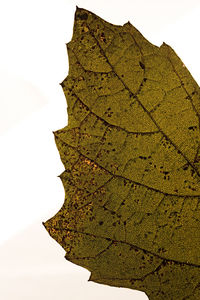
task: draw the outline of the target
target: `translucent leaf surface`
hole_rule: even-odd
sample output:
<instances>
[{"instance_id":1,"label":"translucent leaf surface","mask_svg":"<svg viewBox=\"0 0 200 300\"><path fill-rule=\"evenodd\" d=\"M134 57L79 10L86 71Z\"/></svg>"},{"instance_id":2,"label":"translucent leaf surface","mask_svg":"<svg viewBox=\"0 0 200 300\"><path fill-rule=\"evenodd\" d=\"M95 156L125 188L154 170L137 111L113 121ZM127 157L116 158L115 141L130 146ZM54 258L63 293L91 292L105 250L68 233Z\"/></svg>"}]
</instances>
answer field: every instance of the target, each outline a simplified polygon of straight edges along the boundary
<instances>
[{"instance_id":1,"label":"translucent leaf surface","mask_svg":"<svg viewBox=\"0 0 200 300\"><path fill-rule=\"evenodd\" d=\"M91 271L90 280L100 283L144 291L151 300L182 299L200 299L200 133L200 89L183 63L170 46L164 43L159 47L152 45L128 22L122 26L112 25L89 11L77 7L72 40L67 45L69 60L69 74L61 84L67 100L69 121L67 126L55 132L55 139L65 170L60 176L65 190L65 202L56 215L43 224L48 232L66 251L66 259Z\"/></svg>"}]
</instances>

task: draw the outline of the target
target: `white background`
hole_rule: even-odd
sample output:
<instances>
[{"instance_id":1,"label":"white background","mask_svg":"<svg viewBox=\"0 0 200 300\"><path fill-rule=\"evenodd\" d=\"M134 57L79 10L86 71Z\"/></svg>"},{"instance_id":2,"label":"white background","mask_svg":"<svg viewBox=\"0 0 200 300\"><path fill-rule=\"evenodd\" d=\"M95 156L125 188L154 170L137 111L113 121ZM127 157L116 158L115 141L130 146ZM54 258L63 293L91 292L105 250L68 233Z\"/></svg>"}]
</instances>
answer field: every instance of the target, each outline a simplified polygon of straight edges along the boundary
<instances>
[{"instance_id":1,"label":"white background","mask_svg":"<svg viewBox=\"0 0 200 300\"><path fill-rule=\"evenodd\" d=\"M64 170L55 145L52 131L62 128L67 124L66 102L61 87L59 83L67 76L68 63L65 43L71 40L75 6L86 8L112 23L121 25L129 21L151 42L159 46L163 41L172 46L198 83L200 83L200 63L199 59L200 47L199 35L200 21L200 4L198 0L170 0L166 1L156 0L125 0L121 1L111 0L101 1L88 0L76 1L70 0L0 0L0 7L0 299L5 300L41 300L64 300L137 299L147 299L146 295L141 292L95 284L87 281L89 277L89 272L80 267L68 262L64 258L64 251L55 241L50 238L41 223L54 215L60 208L64 200L64 191L60 180L57 176Z\"/></svg>"}]
</instances>

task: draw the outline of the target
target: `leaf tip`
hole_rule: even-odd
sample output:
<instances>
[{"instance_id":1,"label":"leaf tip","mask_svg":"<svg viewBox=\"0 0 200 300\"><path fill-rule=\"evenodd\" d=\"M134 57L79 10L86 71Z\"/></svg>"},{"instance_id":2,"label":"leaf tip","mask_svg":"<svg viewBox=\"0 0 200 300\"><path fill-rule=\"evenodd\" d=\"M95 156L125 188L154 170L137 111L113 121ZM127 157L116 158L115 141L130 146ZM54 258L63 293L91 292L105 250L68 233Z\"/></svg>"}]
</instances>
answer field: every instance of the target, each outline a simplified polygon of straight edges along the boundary
<instances>
[{"instance_id":1,"label":"leaf tip","mask_svg":"<svg viewBox=\"0 0 200 300\"><path fill-rule=\"evenodd\" d=\"M75 14L76 16L76 13L83 11L85 11L86 13L87 10L83 8L81 8L76 5L76 9Z\"/></svg>"},{"instance_id":2,"label":"leaf tip","mask_svg":"<svg viewBox=\"0 0 200 300\"><path fill-rule=\"evenodd\" d=\"M53 134L55 139L58 138L57 131L52 131Z\"/></svg>"},{"instance_id":3,"label":"leaf tip","mask_svg":"<svg viewBox=\"0 0 200 300\"><path fill-rule=\"evenodd\" d=\"M80 8L77 4L76 7L75 14L80 11L84 9Z\"/></svg>"},{"instance_id":4,"label":"leaf tip","mask_svg":"<svg viewBox=\"0 0 200 300\"><path fill-rule=\"evenodd\" d=\"M61 85L62 88L64 88L64 81L63 81L60 83L58 84Z\"/></svg>"},{"instance_id":5,"label":"leaf tip","mask_svg":"<svg viewBox=\"0 0 200 300\"><path fill-rule=\"evenodd\" d=\"M129 20L123 25L130 26L132 27L133 26L131 22Z\"/></svg>"},{"instance_id":6,"label":"leaf tip","mask_svg":"<svg viewBox=\"0 0 200 300\"><path fill-rule=\"evenodd\" d=\"M171 47L169 45L164 42L163 42L161 46L162 47Z\"/></svg>"},{"instance_id":7,"label":"leaf tip","mask_svg":"<svg viewBox=\"0 0 200 300\"><path fill-rule=\"evenodd\" d=\"M42 225L46 228L45 222L42 222Z\"/></svg>"}]
</instances>

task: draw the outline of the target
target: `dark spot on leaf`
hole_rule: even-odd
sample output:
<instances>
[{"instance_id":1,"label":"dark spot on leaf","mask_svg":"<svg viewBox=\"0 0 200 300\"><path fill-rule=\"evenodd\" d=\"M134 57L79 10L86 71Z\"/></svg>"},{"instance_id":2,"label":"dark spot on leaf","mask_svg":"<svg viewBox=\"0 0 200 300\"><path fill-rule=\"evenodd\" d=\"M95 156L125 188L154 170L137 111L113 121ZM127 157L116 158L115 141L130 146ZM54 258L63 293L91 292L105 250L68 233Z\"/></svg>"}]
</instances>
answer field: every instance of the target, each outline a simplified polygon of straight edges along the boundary
<instances>
[{"instance_id":1,"label":"dark spot on leaf","mask_svg":"<svg viewBox=\"0 0 200 300\"><path fill-rule=\"evenodd\" d=\"M145 70L145 65L140 61L139 63L141 68L144 70Z\"/></svg>"},{"instance_id":2,"label":"dark spot on leaf","mask_svg":"<svg viewBox=\"0 0 200 300\"><path fill-rule=\"evenodd\" d=\"M146 160L148 158L144 156L139 156L140 159Z\"/></svg>"},{"instance_id":3,"label":"dark spot on leaf","mask_svg":"<svg viewBox=\"0 0 200 300\"><path fill-rule=\"evenodd\" d=\"M186 166L183 166L183 170L187 170L189 166L188 165L184 165Z\"/></svg>"},{"instance_id":4,"label":"dark spot on leaf","mask_svg":"<svg viewBox=\"0 0 200 300\"><path fill-rule=\"evenodd\" d=\"M189 127L188 128L188 129L193 131L198 128L196 127L198 126L191 126Z\"/></svg>"},{"instance_id":5,"label":"dark spot on leaf","mask_svg":"<svg viewBox=\"0 0 200 300\"><path fill-rule=\"evenodd\" d=\"M107 241L111 241L111 239L110 238L106 238Z\"/></svg>"},{"instance_id":6,"label":"dark spot on leaf","mask_svg":"<svg viewBox=\"0 0 200 300\"><path fill-rule=\"evenodd\" d=\"M84 14L77 14L76 17L77 21L78 19L83 20L87 20L88 18L88 14L86 13L82 13Z\"/></svg>"}]
</instances>

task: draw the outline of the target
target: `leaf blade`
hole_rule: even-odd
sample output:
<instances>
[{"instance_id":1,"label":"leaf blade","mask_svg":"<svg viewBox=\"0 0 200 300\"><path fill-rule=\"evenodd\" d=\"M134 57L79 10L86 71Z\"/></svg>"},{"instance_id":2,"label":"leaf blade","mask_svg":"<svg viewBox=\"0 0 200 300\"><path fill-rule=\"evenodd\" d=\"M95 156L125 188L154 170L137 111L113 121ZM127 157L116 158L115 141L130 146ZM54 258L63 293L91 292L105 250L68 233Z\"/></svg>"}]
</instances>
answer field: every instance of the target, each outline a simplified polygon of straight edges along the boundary
<instances>
[{"instance_id":1,"label":"leaf blade","mask_svg":"<svg viewBox=\"0 0 200 300\"><path fill-rule=\"evenodd\" d=\"M69 73L62 85L68 103L69 125L55 133L55 140L66 170L60 176L66 192L66 198L63 206L58 213L44 224L51 236L59 242L66 251L66 258L92 271L91 280L112 285L139 289L146 292L150 299L164 299L168 298L185 299L198 299L199 291L199 263L198 246L200 238L199 223L199 206L200 194L199 175L200 171L199 162L200 137L199 132L199 88L189 72L171 48L164 43L160 48L150 44L130 23L120 26L109 24L92 13L82 9L77 9L72 40L68 45L69 65ZM172 284L173 278L178 278L177 284Z\"/></svg>"}]
</instances>

